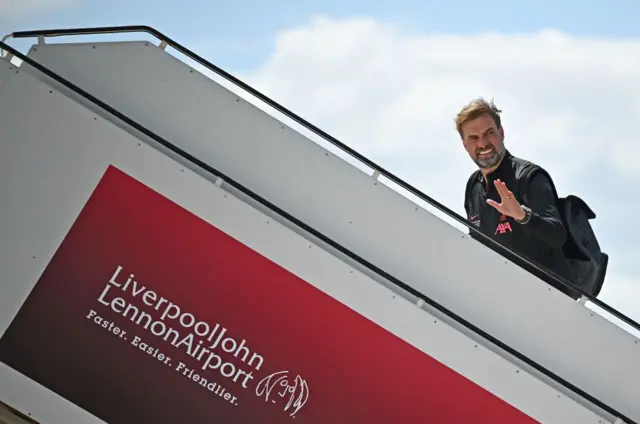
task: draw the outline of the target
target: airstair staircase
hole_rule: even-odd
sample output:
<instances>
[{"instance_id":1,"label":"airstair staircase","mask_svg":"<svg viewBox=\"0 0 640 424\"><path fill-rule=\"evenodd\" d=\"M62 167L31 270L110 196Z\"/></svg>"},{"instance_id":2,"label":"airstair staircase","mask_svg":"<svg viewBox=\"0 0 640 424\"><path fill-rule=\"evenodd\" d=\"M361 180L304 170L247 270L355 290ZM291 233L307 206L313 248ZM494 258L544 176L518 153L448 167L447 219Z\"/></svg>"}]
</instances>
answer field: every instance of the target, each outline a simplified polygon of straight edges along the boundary
<instances>
[{"instance_id":1,"label":"airstair staircase","mask_svg":"<svg viewBox=\"0 0 640 424\"><path fill-rule=\"evenodd\" d=\"M638 336L584 305L584 300L637 332L639 324L586 292L578 303L541 280L542 271L518 255L488 241L492 249L470 238L467 232L475 231L463 218L346 145L157 30L146 26L130 26L13 32L0 46L6 52L0 63L0 249L0 401L38 422L61 424L96 422L125 423L177 416L152 410L177 410L189 422L242 422L212 398L210 414L193 415L177 394L163 397L169 404L144 404L129 396L103 392L100 379L112 371L95 363L95 373L64 371L82 387L82 394L52 380L43 367L31 372L25 358L37 352L18 330L18 318L26 321L47 275L63 242L84 219L81 211L103 183L113 168L160 193L301 279L318 290L317 295L347 307L343 320L362 319L393 336L381 351L413 347L424 361L435 361L453 372L444 377L414 374L404 387L371 387L372 379L347 409L321 403L326 395L356 376L331 374L332 367L356 367L357 362L345 352L344 364L324 363L323 347L349 349L328 332L318 339L319 345L300 348L300 353L328 371L332 384L307 377L309 395L293 422L312 423L372 422L365 411L375 411L378 417L398 416L397 422L460 422L462 411L474 407L474 423L533 422L567 424L640 423L638 393L640 346ZM466 229L464 233L406 196L403 191L421 200ZM91 399L104 397L130 411L119 415ZM428 385L419 402L401 403L419 383ZM26 55L10 44L11 40L36 38ZM397 361L379 359L380 375L390 374ZM313 309L306 311L317 320L334 320ZM468 391L457 390L458 379L474 384ZM55 368L60 358L46 355L47 367ZM375 394L386 402L363 405ZM146 368L126 371L143 379ZM54 317L42 315L42 332ZM129 39L115 41L102 39L115 34ZM362 334L348 334L356 347ZM280 335L290 330L283 317ZM58 337L62 344L73 336L66 333ZM65 300L56 298L57 308L65 308ZM254 408L249 401L236 410ZM480 408L475 402L497 406Z\"/></svg>"}]
</instances>

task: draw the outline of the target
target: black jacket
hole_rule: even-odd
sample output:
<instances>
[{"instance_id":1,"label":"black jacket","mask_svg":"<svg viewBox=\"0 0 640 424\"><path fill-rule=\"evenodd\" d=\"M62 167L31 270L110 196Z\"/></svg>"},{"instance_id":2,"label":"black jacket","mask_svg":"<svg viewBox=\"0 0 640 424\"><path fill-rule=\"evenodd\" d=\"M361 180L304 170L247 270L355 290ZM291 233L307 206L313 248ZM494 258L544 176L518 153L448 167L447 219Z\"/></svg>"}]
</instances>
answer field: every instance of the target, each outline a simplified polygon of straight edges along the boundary
<instances>
[{"instance_id":1,"label":"black jacket","mask_svg":"<svg viewBox=\"0 0 640 424\"><path fill-rule=\"evenodd\" d=\"M532 216L527 223L521 224L509 217L503 216L494 208L487 203L486 199L492 199L500 204L501 200L494 185L496 179L502 180L520 203L524 205L522 193L518 193L517 168L527 162L512 155L507 151L503 160L498 168L487 176L488 180L486 185L481 173L473 183L465 200L465 206L468 220L483 233L509 249L527 258L536 265L558 274L563 277L570 278L571 272L562 250L566 237L566 231L560 217L552 187L545 174L537 173L529 183L527 196L528 202L527 206L532 210ZM469 235L479 241L485 243L471 231ZM557 285L542 276L538 276L557 287Z\"/></svg>"}]
</instances>

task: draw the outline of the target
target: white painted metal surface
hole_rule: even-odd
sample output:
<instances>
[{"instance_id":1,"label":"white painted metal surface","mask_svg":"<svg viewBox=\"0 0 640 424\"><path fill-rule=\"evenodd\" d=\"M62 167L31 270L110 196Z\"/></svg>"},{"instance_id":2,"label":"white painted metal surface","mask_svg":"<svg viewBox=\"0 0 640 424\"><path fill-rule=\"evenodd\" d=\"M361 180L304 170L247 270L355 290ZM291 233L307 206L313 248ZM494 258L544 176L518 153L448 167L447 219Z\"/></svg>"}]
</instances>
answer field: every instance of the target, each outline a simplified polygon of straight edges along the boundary
<instances>
[{"instance_id":1,"label":"white painted metal surface","mask_svg":"<svg viewBox=\"0 0 640 424\"><path fill-rule=\"evenodd\" d=\"M9 79L10 73L14 70L7 68L9 67L2 67L0 70L0 92L4 86L5 82Z\"/></svg>"},{"instance_id":2,"label":"white painted metal surface","mask_svg":"<svg viewBox=\"0 0 640 424\"><path fill-rule=\"evenodd\" d=\"M4 405L0 404L0 424L33 424L27 421L21 417L13 413L13 411L6 408Z\"/></svg>"},{"instance_id":3,"label":"white painted metal surface","mask_svg":"<svg viewBox=\"0 0 640 424\"><path fill-rule=\"evenodd\" d=\"M108 165L113 164L174 201L388 330L544 423L575 424L603 423L607 421L500 357L444 323L435 324L431 315L360 273L322 249L308 249L308 241L281 225L266 225L267 217L217 186L128 134L62 94L24 72L11 73L0 94L0 198L11 201L0 202L0 289L0 336L4 332L70 227ZM36 419L49 424L93 423L99 420L4 365L0 364L0 399ZM10 69L8 63L0 59L0 76Z\"/></svg>"},{"instance_id":4,"label":"white painted metal surface","mask_svg":"<svg viewBox=\"0 0 640 424\"><path fill-rule=\"evenodd\" d=\"M640 421L640 405L637 401L636 385L640 378L640 345L634 336L549 287L519 267L505 260L391 189L321 147L152 44L143 42L38 45L28 55L195 156L227 174L298 218L420 291L587 392L635 419Z\"/></svg>"}]
</instances>

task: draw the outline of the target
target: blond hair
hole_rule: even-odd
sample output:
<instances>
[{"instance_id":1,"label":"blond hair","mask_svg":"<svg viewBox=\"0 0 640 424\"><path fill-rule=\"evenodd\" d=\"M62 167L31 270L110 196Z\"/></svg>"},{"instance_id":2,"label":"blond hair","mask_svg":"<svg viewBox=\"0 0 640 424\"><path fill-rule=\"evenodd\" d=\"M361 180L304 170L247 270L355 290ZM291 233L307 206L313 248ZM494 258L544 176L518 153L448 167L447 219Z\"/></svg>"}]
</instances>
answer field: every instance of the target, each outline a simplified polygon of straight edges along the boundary
<instances>
[{"instance_id":1,"label":"blond hair","mask_svg":"<svg viewBox=\"0 0 640 424\"><path fill-rule=\"evenodd\" d=\"M500 114L502 111L497 108L492 100L489 102L481 97L471 101L469 104L465 105L457 115L455 119L456 128L462 138L463 136L462 131L462 127L465 123L473 120L485 114L490 115L494 121L498 129L501 128L501 119Z\"/></svg>"}]
</instances>

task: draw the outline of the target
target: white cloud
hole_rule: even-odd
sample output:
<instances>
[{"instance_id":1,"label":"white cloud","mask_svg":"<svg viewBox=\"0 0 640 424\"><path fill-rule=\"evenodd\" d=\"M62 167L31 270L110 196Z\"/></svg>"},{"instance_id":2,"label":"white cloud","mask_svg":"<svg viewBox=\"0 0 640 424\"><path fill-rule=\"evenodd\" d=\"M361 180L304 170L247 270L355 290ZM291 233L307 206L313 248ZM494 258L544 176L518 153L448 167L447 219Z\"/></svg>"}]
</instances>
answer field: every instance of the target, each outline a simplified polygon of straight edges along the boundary
<instances>
[{"instance_id":1,"label":"white cloud","mask_svg":"<svg viewBox=\"0 0 640 424\"><path fill-rule=\"evenodd\" d=\"M7 14L20 14L38 12L54 10L75 5L80 0L0 0L0 14L6 13Z\"/></svg>"},{"instance_id":2,"label":"white cloud","mask_svg":"<svg viewBox=\"0 0 640 424\"><path fill-rule=\"evenodd\" d=\"M529 34L507 35L495 33L464 35L405 33L397 26L371 19L334 20L319 16L311 24L279 32L272 55L260 68L239 77L261 91L461 214L464 185L473 165L463 149L453 123L454 115L462 105L477 96L493 98L502 109L507 145L513 153L541 164L551 171L562 194L575 193L583 197L598 214L594 224L605 250L611 255L610 276L600 299L640 321L640 267L635 259L640 252L640 231L635 224L640 205L640 135L635 131L640 113L640 40L613 40L578 38L550 30Z\"/></svg>"}]
</instances>

